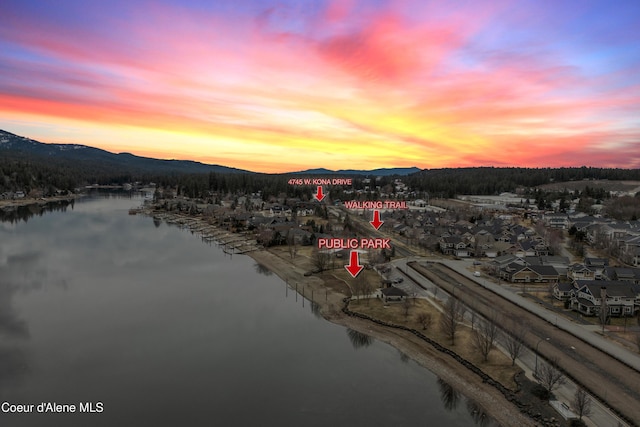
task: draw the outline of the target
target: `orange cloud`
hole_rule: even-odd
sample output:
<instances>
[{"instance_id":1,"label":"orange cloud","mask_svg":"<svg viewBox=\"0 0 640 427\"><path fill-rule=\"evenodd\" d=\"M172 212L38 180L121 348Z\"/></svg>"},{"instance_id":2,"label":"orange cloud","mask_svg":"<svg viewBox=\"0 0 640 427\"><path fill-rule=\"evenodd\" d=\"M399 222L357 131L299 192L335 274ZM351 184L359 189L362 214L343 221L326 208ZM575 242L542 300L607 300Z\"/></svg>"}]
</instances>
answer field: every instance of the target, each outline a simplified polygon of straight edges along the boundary
<instances>
[{"instance_id":1,"label":"orange cloud","mask_svg":"<svg viewBox=\"0 0 640 427\"><path fill-rule=\"evenodd\" d=\"M335 1L314 15L293 6L228 17L220 12L194 12L186 8L166 5L127 10L126 20L114 13L94 28L64 29L56 22L11 11L1 23L0 39L21 54L0 54L4 71L0 76L0 112L24 120L90 124L100 133L125 142L133 128L137 140L124 143L96 141L103 149L126 147L135 152L190 158L273 172L310 167L369 168L395 166L446 167L482 165L592 165L637 167L640 163L639 128L636 113L640 106L639 85L619 82L637 80L637 66L596 72L589 68L590 62L566 58L543 38L538 45L505 43L495 21L510 9L504 4L492 7L474 3L453 11L432 4L393 2L382 9ZM72 135L76 142L92 145L92 134L85 125L83 132ZM34 133L27 136L48 140L46 133ZM520 28L506 28L518 37ZM18 32L17 25L35 29Z\"/></svg>"}]
</instances>

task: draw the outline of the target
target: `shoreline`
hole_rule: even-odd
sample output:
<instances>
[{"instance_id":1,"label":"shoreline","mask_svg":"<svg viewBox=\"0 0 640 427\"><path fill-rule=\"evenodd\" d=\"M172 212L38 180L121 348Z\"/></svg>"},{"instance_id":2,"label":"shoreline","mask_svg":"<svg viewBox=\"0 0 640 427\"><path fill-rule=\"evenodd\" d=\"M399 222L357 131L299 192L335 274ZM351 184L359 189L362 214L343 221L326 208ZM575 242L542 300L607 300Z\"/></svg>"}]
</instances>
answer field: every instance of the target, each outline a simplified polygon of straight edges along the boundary
<instances>
[{"instance_id":1,"label":"shoreline","mask_svg":"<svg viewBox=\"0 0 640 427\"><path fill-rule=\"evenodd\" d=\"M0 210L9 211L14 210L20 207L25 207L35 205L42 206L46 206L47 204L65 202L69 203L85 196L84 194L73 194L73 195L33 198L25 198L6 200L0 200Z\"/></svg>"},{"instance_id":2,"label":"shoreline","mask_svg":"<svg viewBox=\"0 0 640 427\"><path fill-rule=\"evenodd\" d=\"M457 390L480 405L495 421L504 426L529 426L538 425L535 421L525 415L498 390L484 381L475 373L448 355L439 351L428 343L409 332L383 326L371 321L347 315L342 311L343 299L348 296L326 287L324 280L316 276L304 276L304 272L298 267L279 256L268 249L247 253L253 260L266 267L287 283L303 283L304 288L327 291L327 300L316 298L313 302L319 304L322 317L326 320L338 325L358 331L390 345L405 354L421 366L453 386ZM317 295L326 295L323 291ZM308 293L304 296L310 299Z\"/></svg>"},{"instance_id":3,"label":"shoreline","mask_svg":"<svg viewBox=\"0 0 640 427\"><path fill-rule=\"evenodd\" d=\"M318 305L320 313L324 319L335 324L358 331L390 345L405 354L421 366L448 383L458 391L478 404L492 418L502 426L524 426L545 425L541 420L537 421L525 414L497 388L450 355L439 351L426 341L407 331L381 325L372 321L349 315L343 312L344 300L352 294L346 281L335 276L335 287L325 281L331 277L322 278L315 274L309 276L305 270L290 259L286 249L279 250L275 248L265 248L237 254L246 255L275 274L295 292L294 283L298 290L298 294ZM224 227L212 224L204 217L164 211L163 220L173 216L175 223L185 225L193 231L205 235L205 230L222 232L227 236L245 237L240 234L225 230ZM141 213L151 217L161 212L145 208ZM343 291L349 288L349 296ZM325 275L332 274L328 270Z\"/></svg>"}]
</instances>

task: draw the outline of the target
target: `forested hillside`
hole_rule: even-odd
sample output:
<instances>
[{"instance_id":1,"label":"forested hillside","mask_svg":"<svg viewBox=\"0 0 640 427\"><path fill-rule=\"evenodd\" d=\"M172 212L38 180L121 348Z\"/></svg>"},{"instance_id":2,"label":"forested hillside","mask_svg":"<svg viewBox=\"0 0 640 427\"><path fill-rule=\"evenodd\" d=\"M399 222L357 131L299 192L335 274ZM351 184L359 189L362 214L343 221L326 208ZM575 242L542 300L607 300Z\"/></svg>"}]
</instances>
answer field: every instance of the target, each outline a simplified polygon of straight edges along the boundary
<instances>
[{"instance_id":1,"label":"forested hillside","mask_svg":"<svg viewBox=\"0 0 640 427\"><path fill-rule=\"evenodd\" d=\"M283 194L295 197L309 198L316 188L287 185L288 177L302 174L320 176L336 173L323 169L277 175L255 173L233 168L190 161L149 159L126 153L116 154L83 145L63 144L45 144L0 130L0 193L20 190L28 194L32 189L39 189L45 195L57 190L69 190L89 184L120 184L138 181L146 183L155 182L162 186L178 187L180 194L196 197L205 195L209 192L235 193L242 192L256 193L260 191L265 196ZM480 167L468 168L427 169L404 176L412 168L382 169L374 171L341 171L345 176L353 176L353 189L365 191L361 197L376 198L380 193L395 194L395 180L399 179L418 196L426 194L436 197L452 197L459 194L493 195L515 190L521 187L528 189L553 182L590 180L640 180L640 169L612 169L588 167L572 168L511 168ZM345 198L344 187L333 189L332 198ZM372 178L370 183L365 184L364 178L368 176ZM402 175L387 175L392 171L398 171ZM592 195L598 199L602 195Z\"/></svg>"},{"instance_id":2,"label":"forested hillside","mask_svg":"<svg viewBox=\"0 0 640 427\"><path fill-rule=\"evenodd\" d=\"M210 172L235 173L248 173L248 171L216 165L210 165L192 161L180 160L164 160L141 157L128 153L117 154L85 145L69 144L47 144L0 130L0 192L22 190L27 192L32 188L45 188L49 186L64 190L70 190L78 186L88 184L120 184L137 180L146 181L185 174L199 173L205 175Z\"/></svg>"}]
</instances>

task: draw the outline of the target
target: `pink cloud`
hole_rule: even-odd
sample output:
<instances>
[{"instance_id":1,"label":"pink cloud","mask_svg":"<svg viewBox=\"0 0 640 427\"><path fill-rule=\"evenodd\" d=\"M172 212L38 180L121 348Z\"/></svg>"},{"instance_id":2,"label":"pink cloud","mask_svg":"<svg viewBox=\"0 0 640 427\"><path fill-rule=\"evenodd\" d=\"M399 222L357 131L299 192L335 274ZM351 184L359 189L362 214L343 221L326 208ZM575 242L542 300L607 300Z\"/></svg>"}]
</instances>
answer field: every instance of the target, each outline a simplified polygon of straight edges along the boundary
<instances>
[{"instance_id":1,"label":"pink cloud","mask_svg":"<svg viewBox=\"0 0 640 427\"><path fill-rule=\"evenodd\" d=\"M96 30L66 31L53 23L26 16L11 17L17 21L0 27L0 38L27 51L26 55L2 59L10 78L0 77L0 97L4 109L46 116L226 136L285 147L307 144L311 156L323 146L327 151L348 143L379 163L399 152L406 156L394 158L397 163L413 164L422 153L425 165L461 166L479 164L518 164L537 166L594 162L637 166L640 150L632 141L640 135L634 113L640 108L640 91L637 86L619 85L616 79L634 75L626 69L610 75L591 75L548 48L544 40L527 51L485 49L474 39L490 29L503 5L491 8L471 4L452 12L441 6L418 4L413 10L404 2L393 2L382 9L359 9L357 2L332 1L324 11L312 17L297 8L270 10L250 20L204 12L195 14L186 9L153 4L127 12L127 20L109 16ZM17 31L20 25L35 31ZM617 147L612 153L602 147Z\"/></svg>"}]
</instances>

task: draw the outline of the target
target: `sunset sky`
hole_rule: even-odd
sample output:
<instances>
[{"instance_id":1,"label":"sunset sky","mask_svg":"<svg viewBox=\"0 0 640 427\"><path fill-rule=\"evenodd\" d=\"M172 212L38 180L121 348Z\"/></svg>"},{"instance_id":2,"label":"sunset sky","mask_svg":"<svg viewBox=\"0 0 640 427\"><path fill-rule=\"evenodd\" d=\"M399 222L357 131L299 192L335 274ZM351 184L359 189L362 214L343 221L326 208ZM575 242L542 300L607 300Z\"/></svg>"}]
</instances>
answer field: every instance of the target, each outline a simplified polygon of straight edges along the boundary
<instances>
[{"instance_id":1,"label":"sunset sky","mask_svg":"<svg viewBox=\"0 0 640 427\"><path fill-rule=\"evenodd\" d=\"M317 167L370 169L382 167L553 166L591 166L640 168L640 0L429 1L425 0L251 1L172 1L3 0L0 4L0 129L46 142L87 144L112 151L162 158L189 159L263 172L283 172Z\"/></svg>"}]
</instances>

